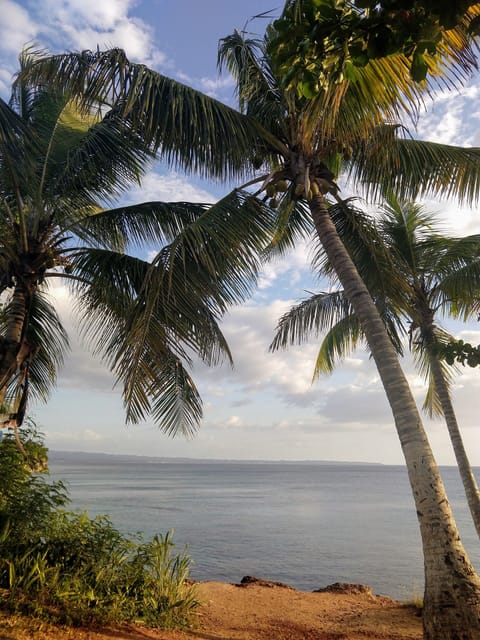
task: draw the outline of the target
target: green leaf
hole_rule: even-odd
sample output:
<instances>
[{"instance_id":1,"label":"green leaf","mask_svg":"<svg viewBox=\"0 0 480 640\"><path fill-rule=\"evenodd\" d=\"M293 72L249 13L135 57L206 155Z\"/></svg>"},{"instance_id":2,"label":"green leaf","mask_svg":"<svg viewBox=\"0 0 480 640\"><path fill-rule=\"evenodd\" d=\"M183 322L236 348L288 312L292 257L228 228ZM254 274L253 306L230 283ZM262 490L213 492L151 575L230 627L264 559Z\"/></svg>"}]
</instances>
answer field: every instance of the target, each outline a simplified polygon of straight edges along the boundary
<instances>
[{"instance_id":1,"label":"green leaf","mask_svg":"<svg viewBox=\"0 0 480 640\"><path fill-rule=\"evenodd\" d=\"M428 65L425 59L424 54L416 50L414 53L412 61L410 70L412 78L417 82L425 81L427 75L428 69Z\"/></svg>"}]
</instances>

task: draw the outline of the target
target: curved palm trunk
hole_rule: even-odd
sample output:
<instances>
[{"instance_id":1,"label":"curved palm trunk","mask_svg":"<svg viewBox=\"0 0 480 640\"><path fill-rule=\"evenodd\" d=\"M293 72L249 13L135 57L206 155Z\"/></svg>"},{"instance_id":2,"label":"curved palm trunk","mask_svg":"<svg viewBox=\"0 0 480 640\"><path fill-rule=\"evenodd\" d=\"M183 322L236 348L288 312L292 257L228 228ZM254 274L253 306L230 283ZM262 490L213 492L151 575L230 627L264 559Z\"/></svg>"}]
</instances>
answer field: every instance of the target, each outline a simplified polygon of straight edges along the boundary
<instances>
[{"instance_id":1,"label":"curved palm trunk","mask_svg":"<svg viewBox=\"0 0 480 640\"><path fill-rule=\"evenodd\" d=\"M480 640L480 579L476 574L462 545L439 472L410 389L382 321L366 287L361 279L330 218L326 201L322 195L315 195L309 203L317 234L356 314L360 320L377 367L391 407L405 459L416 507L420 528L423 548L425 581L424 604L424 640Z\"/></svg>"},{"instance_id":2,"label":"curved palm trunk","mask_svg":"<svg viewBox=\"0 0 480 640\"><path fill-rule=\"evenodd\" d=\"M434 354L429 351L429 359L435 387L440 402L455 455L458 467L465 491L469 507L478 536L480 537L480 492L465 449L448 389L442 371L439 360Z\"/></svg>"}]
</instances>

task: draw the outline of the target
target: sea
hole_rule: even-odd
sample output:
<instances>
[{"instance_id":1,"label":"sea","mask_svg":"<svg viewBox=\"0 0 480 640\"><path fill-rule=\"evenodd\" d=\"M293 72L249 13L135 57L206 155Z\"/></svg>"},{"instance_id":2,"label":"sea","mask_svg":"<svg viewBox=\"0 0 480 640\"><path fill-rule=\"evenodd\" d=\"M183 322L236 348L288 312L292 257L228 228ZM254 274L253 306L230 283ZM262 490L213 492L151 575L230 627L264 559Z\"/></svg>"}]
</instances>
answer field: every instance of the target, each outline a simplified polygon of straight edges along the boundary
<instances>
[{"instance_id":1,"label":"sea","mask_svg":"<svg viewBox=\"0 0 480 640\"><path fill-rule=\"evenodd\" d=\"M123 534L141 533L147 539L158 533L174 530L173 538L178 551L187 551L192 560L191 578L199 580L214 580L236 583L248 575L284 582L300 590L310 591L338 581L368 584L376 593L407 601L422 595L423 588L423 570L420 538L414 505L405 467L369 464L310 462L254 462L163 459L51 451L49 455L51 479L65 481L71 499L70 510L87 511L92 517L104 513ZM442 467L441 472L463 542L474 565L480 571L480 544L471 521L458 472L455 467Z\"/></svg>"}]
</instances>

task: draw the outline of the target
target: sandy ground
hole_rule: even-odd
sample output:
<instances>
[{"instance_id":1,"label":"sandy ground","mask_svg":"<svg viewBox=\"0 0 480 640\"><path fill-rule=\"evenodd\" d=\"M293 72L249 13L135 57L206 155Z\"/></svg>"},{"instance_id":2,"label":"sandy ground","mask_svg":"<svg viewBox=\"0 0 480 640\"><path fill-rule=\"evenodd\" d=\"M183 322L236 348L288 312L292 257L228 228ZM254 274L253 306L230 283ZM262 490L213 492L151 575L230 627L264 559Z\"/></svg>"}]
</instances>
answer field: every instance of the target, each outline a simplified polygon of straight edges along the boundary
<instances>
[{"instance_id":1,"label":"sandy ground","mask_svg":"<svg viewBox=\"0 0 480 640\"><path fill-rule=\"evenodd\" d=\"M35 623L0 615L0 640L214 640L419 640L422 636L421 618L414 607L408 607L387 598L374 596L369 589L351 586L340 592L332 591L308 593L259 581L242 586L212 582L197 584L197 595L202 604L197 610L195 626L191 630L170 632L149 629L133 625L95 630L53 628L43 623Z\"/></svg>"}]
</instances>

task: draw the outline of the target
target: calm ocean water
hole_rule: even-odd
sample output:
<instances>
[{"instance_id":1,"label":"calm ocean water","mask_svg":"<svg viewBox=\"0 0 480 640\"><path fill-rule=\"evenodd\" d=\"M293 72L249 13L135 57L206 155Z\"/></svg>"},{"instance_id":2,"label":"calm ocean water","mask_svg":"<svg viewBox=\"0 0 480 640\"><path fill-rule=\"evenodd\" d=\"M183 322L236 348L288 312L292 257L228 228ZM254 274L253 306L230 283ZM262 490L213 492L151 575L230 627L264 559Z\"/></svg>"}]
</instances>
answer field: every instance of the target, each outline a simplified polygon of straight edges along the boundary
<instances>
[{"instance_id":1,"label":"calm ocean water","mask_svg":"<svg viewBox=\"0 0 480 640\"><path fill-rule=\"evenodd\" d=\"M125 533L142 532L147 538L174 528L177 547L187 546L194 563L191 576L197 579L237 582L246 574L287 582L298 589L312 590L336 581L363 582L375 591L404 600L423 590L422 562L417 522L405 468L398 466L303 463L272 463L155 461L139 458L50 452L51 478L66 480L72 501L71 508L89 511L89 515L108 514L115 525ZM463 541L476 567L480 570L480 545L469 516L457 469L448 466L441 471Z\"/></svg>"}]
</instances>

